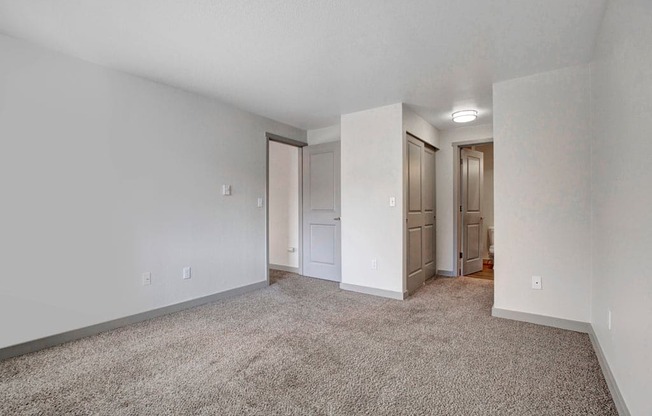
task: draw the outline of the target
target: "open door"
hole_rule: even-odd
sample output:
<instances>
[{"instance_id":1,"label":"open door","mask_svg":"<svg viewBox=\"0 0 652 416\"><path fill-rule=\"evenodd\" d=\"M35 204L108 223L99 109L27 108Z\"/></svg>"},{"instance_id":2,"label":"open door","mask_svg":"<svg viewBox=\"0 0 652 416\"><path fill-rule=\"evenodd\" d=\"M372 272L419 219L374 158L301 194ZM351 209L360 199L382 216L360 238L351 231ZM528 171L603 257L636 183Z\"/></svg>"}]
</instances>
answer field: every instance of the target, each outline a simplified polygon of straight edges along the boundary
<instances>
[{"instance_id":1,"label":"open door","mask_svg":"<svg viewBox=\"0 0 652 416\"><path fill-rule=\"evenodd\" d=\"M483 219L481 209L482 205L483 175L483 153L465 148L461 150L462 177L461 181L462 243L462 275L466 275L478 272L482 270L483 264L482 255L483 251L482 224Z\"/></svg>"},{"instance_id":2,"label":"open door","mask_svg":"<svg viewBox=\"0 0 652 416\"><path fill-rule=\"evenodd\" d=\"M340 142L333 142L303 147L303 274L312 277L341 282L341 237L340 214Z\"/></svg>"}]
</instances>

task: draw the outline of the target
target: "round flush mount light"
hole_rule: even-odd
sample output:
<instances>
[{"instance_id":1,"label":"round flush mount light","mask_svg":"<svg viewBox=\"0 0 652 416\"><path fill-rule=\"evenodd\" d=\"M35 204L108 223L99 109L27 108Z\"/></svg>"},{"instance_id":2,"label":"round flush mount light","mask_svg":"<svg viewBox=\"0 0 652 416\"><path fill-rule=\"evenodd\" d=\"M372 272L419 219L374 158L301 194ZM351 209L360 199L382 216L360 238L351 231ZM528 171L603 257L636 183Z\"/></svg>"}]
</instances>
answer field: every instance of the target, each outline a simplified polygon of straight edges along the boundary
<instances>
[{"instance_id":1,"label":"round flush mount light","mask_svg":"<svg viewBox=\"0 0 652 416\"><path fill-rule=\"evenodd\" d=\"M452 116L453 121L457 123L465 123L469 122L474 121L477 117L478 112L475 110L461 110L463 111L458 111L453 113Z\"/></svg>"}]
</instances>

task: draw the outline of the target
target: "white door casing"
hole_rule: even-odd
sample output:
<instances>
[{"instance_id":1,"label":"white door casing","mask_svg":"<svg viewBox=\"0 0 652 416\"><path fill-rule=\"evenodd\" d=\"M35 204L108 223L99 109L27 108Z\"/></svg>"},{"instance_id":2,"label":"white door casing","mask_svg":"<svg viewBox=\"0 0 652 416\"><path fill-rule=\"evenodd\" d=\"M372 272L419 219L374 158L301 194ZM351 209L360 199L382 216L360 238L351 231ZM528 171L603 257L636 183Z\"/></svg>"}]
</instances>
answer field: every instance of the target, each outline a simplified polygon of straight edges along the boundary
<instances>
[{"instance_id":1,"label":"white door casing","mask_svg":"<svg viewBox=\"0 0 652 416\"><path fill-rule=\"evenodd\" d=\"M303 147L303 274L312 277L335 281L341 281L341 242L340 199L340 142L333 142Z\"/></svg>"}]
</instances>

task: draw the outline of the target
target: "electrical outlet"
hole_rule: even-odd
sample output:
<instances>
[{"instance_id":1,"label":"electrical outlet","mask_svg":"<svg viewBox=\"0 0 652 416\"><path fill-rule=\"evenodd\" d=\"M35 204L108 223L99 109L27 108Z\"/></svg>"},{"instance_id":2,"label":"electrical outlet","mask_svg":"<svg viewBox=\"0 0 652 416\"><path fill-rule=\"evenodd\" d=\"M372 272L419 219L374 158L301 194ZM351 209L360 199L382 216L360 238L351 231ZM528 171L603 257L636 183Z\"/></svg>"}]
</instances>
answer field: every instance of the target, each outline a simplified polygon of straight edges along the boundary
<instances>
[{"instance_id":1,"label":"electrical outlet","mask_svg":"<svg viewBox=\"0 0 652 416\"><path fill-rule=\"evenodd\" d=\"M142 274L142 285L144 286L151 285L151 272L147 272Z\"/></svg>"},{"instance_id":2,"label":"electrical outlet","mask_svg":"<svg viewBox=\"0 0 652 416\"><path fill-rule=\"evenodd\" d=\"M225 196L229 196L232 194L231 185L223 185L222 188L222 194Z\"/></svg>"},{"instance_id":3,"label":"electrical outlet","mask_svg":"<svg viewBox=\"0 0 652 416\"><path fill-rule=\"evenodd\" d=\"M532 289L539 290L543 289L542 288L542 280L540 276L532 276Z\"/></svg>"},{"instance_id":4,"label":"electrical outlet","mask_svg":"<svg viewBox=\"0 0 652 416\"><path fill-rule=\"evenodd\" d=\"M375 258L371 260L371 269L373 270L377 270L378 265L377 264L377 258L376 260Z\"/></svg>"},{"instance_id":5,"label":"electrical outlet","mask_svg":"<svg viewBox=\"0 0 652 416\"><path fill-rule=\"evenodd\" d=\"M257 197L257 206L258 208L262 208L264 204L263 202L263 198L259 197L258 199Z\"/></svg>"},{"instance_id":6,"label":"electrical outlet","mask_svg":"<svg viewBox=\"0 0 652 416\"><path fill-rule=\"evenodd\" d=\"M190 279L191 277L191 267L188 266L183 268L183 279Z\"/></svg>"},{"instance_id":7,"label":"electrical outlet","mask_svg":"<svg viewBox=\"0 0 652 416\"><path fill-rule=\"evenodd\" d=\"M607 319L608 317L607 325L608 323L608 329L611 330L612 328L612 313L610 309L608 309L608 314Z\"/></svg>"}]
</instances>

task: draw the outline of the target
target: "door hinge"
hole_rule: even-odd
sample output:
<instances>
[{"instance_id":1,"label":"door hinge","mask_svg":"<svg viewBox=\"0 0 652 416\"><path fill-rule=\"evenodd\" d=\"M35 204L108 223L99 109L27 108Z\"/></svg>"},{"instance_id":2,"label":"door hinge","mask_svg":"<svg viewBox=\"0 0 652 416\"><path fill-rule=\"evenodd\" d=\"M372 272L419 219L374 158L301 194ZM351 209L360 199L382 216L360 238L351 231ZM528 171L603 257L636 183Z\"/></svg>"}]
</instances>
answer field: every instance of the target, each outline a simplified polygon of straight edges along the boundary
<instances>
[{"instance_id":1,"label":"door hinge","mask_svg":"<svg viewBox=\"0 0 652 416\"><path fill-rule=\"evenodd\" d=\"M461 259L463 259L463 254L461 251L459 257Z\"/></svg>"},{"instance_id":2,"label":"door hinge","mask_svg":"<svg viewBox=\"0 0 652 416\"><path fill-rule=\"evenodd\" d=\"M463 212L463 208L461 204L460 207L460 212Z\"/></svg>"}]
</instances>

